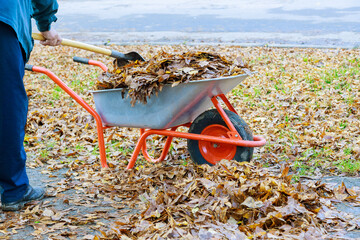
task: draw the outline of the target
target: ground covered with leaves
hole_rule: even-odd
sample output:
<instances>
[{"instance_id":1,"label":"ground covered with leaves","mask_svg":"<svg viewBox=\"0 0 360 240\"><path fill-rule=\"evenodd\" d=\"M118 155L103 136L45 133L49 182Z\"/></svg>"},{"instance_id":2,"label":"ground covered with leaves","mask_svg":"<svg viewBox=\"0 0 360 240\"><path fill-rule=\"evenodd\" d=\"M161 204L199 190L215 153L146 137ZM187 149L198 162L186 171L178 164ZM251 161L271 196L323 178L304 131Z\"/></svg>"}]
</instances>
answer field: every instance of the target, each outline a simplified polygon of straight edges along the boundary
<instances>
[{"instance_id":1,"label":"ground covered with leaves","mask_svg":"<svg viewBox=\"0 0 360 240\"><path fill-rule=\"evenodd\" d=\"M77 238L83 229L94 229L96 233L84 232L83 239L159 239L163 238L204 239L285 239L341 238L349 230L359 228L359 220L334 208L334 203L344 201L355 206L359 204L358 189L348 189L344 184L335 189L317 180L324 175L357 175L360 168L360 65L359 50L324 49L243 48L239 47L147 46L111 46L122 52L137 51L148 60L161 51L172 53L195 51L214 52L230 59L240 58L256 72L227 95L239 114L248 124L255 134L264 136L268 142L266 146L256 149L253 161L249 164L225 161L213 167L193 165L186 150L186 139L175 139L165 163L150 165L140 155L136 167L131 171L124 170L138 139L139 129L112 128L105 130L107 154L110 169L100 170L97 142L96 126L92 117L45 76L27 72L25 79L29 100L29 116L25 140L29 167L40 167L46 174L59 178L58 182L48 185L49 194L69 205L83 206L87 209L95 208L93 213L75 215L68 210L54 208L51 198L38 207L32 205L19 213L1 213L0 232L9 238L26 226L33 226L33 236L40 238L46 236L55 239ZM72 63L72 57L76 55L102 61L110 66L113 62L109 58L66 47L47 48L36 45L30 63L50 69L93 106L90 90L94 89L101 71L95 67ZM164 144L162 137L155 136L149 139L149 152L156 157ZM54 172L68 167L67 173L56 177ZM66 191L73 191L73 197L68 197ZM101 205L108 209L96 209Z\"/></svg>"}]
</instances>

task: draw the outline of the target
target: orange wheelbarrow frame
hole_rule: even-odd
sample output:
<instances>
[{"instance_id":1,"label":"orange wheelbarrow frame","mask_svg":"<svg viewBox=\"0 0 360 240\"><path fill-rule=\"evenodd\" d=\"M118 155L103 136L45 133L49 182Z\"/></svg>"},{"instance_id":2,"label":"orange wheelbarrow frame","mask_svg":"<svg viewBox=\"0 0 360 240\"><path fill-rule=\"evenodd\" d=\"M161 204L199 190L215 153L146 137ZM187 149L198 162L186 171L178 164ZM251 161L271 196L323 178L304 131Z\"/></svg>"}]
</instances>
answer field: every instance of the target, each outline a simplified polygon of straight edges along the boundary
<instances>
[{"instance_id":1,"label":"orange wheelbarrow frame","mask_svg":"<svg viewBox=\"0 0 360 240\"><path fill-rule=\"evenodd\" d=\"M171 129L140 129L140 137L137 143L131 158L127 166L127 169L132 169L135 165L138 156L141 150L144 157L147 161L154 163L162 162L166 157L170 148L173 137L190 139L200 141L207 141L213 143L226 144L245 147L258 147L266 145L266 140L260 136L253 136L254 141L243 140L237 131L217 99L220 98L225 104L229 110L237 114L236 111L223 93L212 97L211 100L213 104L225 122L230 131L227 132L228 138L214 136L201 134L187 133L176 131L178 127L184 126L190 128L191 122L170 128ZM104 126L100 116L96 111L77 94L62 81L52 72L45 68L26 64L25 68L26 70L45 74L52 80L86 110L93 116L96 122L98 138L98 142L101 166L103 168L108 167L107 163L104 136L104 130L112 126ZM158 159L151 158L147 151L146 141L147 137L154 134L168 137L167 138L162 153ZM84 63L100 67L103 71L107 72L108 68L103 63L92 60L88 60Z\"/></svg>"}]
</instances>

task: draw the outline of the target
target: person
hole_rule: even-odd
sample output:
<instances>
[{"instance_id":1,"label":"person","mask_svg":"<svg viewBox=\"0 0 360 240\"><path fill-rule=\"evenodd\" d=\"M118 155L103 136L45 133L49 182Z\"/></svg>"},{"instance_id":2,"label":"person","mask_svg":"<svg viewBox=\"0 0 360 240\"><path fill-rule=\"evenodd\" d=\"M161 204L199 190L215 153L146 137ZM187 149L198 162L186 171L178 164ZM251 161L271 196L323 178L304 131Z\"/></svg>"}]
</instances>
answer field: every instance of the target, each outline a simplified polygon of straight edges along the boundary
<instances>
[{"instance_id":1,"label":"person","mask_svg":"<svg viewBox=\"0 0 360 240\"><path fill-rule=\"evenodd\" d=\"M61 39L55 30L51 29L51 24L57 20L55 15L58 9L58 4L56 0L0 0L0 175L1 197L1 207L3 211L16 211L22 209L26 203L34 200L38 200L44 197L45 191L43 188L30 186L26 170L26 155L23 144L25 133L25 127L27 118L28 102L27 95L25 91L23 80L25 69L25 64L28 60L33 46L31 23L31 17L36 20L37 28L46 39L40 43L53 46L61 44Z\"/></svg>"}]
</instances>

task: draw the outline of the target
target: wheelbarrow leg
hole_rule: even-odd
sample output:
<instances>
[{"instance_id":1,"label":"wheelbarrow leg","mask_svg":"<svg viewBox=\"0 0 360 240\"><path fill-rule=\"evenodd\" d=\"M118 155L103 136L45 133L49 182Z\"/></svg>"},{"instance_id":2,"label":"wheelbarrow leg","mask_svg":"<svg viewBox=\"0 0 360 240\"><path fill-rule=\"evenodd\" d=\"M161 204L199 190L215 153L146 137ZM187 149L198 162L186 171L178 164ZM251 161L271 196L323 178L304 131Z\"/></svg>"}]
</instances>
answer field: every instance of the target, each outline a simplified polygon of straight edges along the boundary
<instances>
[{"instance_id":1,"label":"wheelbarrow leg","mask_svg":"<svg viewBox=\"0 0 360 240\"><path fill-rule=\"evenodd\" d=\"M141 149L142 149L143 144L146 140L147 136L149 136L148 132L147 131L142 134L141 135L137 143L131 158L127 166L127 169L132 169L134 166Z\"/></svg>"},{"instance_id":2,"label":"wheelbarrow leg","mask_svg":"<svg viewBox=\"0 0 360 240\"><path fill-rule=\"evenodd\" d=\"M173 137L171 136L167 136L167 137L161 156L157 159L152 159L149 155L147 151L146 139L143 143L142 146L142 152L146 160L153 163L157 163L162 161L165 159L168 152L170 148ZM140 129L140 133L142 134L146 131L144 129ZM171 131L175 131L177 128L178 127L175 127L171 128Z\"/></svg>"},{"instance_id":3,"label":"wheelbarrow leg","mask_svg":"<svg viewBox=\"0 0 360 240\"><path fill-rule=\"evenodd\" d=\"M173 137L174 136L167 136L167 138L162 152L160 157L157 159L152 159L148 153L147 150L146 139L148 136L153 134L152 130L148 130L140 129L140 133L141 135L135 148L132 156L129 163L128 164L127 169L132 169L134 166L139 153L141 149L143 154L146 160L153 163L157 163L162 161L165 160L167 154L168 154L171 144ZM171 128L171 131L176 131L177 127L178 126Z\"/></svg>"},{"instance_id":4,"label":"wheelbarrow leg","mask_svg":"<svg viewBox=\"0 0 360 240\"><path fill-rule=\"evenodd\" d=\"M99 151L100 157L101 167L104 168L108 167L106 157L105 143L104 138L104 128L101 119L100 120L100 121L95 118L97 126L98 141Z\"/></svg>"}]
</instances>

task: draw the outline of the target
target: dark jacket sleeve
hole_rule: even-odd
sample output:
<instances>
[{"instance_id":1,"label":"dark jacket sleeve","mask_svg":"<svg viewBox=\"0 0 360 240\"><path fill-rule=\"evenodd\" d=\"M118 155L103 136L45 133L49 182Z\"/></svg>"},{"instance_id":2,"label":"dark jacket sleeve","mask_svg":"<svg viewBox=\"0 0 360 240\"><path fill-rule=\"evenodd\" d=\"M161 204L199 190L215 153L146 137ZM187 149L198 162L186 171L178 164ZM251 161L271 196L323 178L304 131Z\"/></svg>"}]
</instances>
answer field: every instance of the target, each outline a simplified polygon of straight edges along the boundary
<instances>
[{"instance_id":1,"label":"dark jacket sleeve","mask_svg":"<svg viewBox=\"0 0 360 240\"><path fill-rule=\"evenodd\" d=\"M55 15L57 12L58 8L58 4L56 0L32 0L32 4L33 12L32 16L36 21L37 27L40 32L42 32L50 30L51 23L56 21L57 19Z\"/></svg>"}]
</instances>

